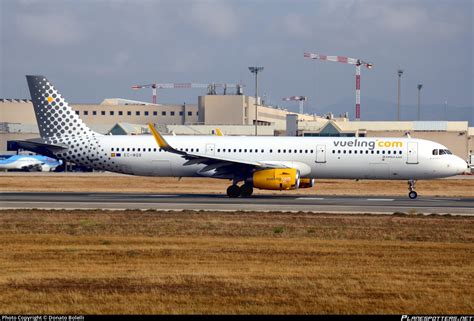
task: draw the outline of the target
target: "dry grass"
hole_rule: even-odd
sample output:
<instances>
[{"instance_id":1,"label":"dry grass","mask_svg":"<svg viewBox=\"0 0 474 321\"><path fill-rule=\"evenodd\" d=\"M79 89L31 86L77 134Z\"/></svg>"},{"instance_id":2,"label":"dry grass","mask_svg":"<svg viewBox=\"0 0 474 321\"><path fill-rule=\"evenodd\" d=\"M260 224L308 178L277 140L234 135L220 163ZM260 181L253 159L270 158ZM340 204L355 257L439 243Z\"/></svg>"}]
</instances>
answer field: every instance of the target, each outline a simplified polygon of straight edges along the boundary
<instances>
[{"instance_id":1,"label":"dry grass","mask_svg":"<svg viewBox=\"0 0 474 321\"><path fill-rule=\"evenodd\" d=\"M205 193L224 194L229 182L225 180L202 178L184 178L180 180L176 178L142 177L121 175L93 174L68 175L52 173L45 175L38 175L34 173L27 173L23 175L3 173L0 180L0 191L59 192L138 192L169 193ZM407 196L407 185L406 181L346 180L317 180L315 188L281 192L256 190L255 194L296 195L394 195ZM474 179L441 179L420 181L416 185L418 194L427 196L462 197L474 197Z\"/></svg>"},{"instance_id":2,"label":"dry grass","mask_svg":"<svg viewBox=\"0 0 474 321\"><path fill-rule=\"evenodd\" d=\"M0 314L31 313L257 313L373 313L474 314L474 296L472 290L474 275L474 219L468 217L412 216L326 215L278 213L240 213L125 211L88 211L4 210L0 215Z\"/></svg>"}]
</instances>

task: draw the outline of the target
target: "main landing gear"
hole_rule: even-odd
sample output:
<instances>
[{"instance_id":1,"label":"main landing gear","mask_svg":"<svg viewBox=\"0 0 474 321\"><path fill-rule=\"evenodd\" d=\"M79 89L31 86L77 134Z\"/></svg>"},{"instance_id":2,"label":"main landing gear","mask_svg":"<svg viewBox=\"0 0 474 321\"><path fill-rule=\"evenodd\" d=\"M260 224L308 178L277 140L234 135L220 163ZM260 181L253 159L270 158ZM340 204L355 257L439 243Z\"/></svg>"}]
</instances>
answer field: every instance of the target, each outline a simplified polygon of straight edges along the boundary
<instances>
[{"instance_id":1,"label":"main landing gear","mask_svg":"<svg viewBox=\"0 0 474 321\"><path fill-rule=\"evenodd\" d=\"M410 199L416 199L417 197L417 192L415 190L415 180L409 180L408 183L409 189L409 193L408 195Z\"/></svg>"},{"instance_id":2,"label":"main landing gear","mask_svg":"<svg viewBox=\"0 0 474 321\"><path fill-rule=\"evenodd\" d=\"M246 183L239 187L239 186L235 184L231 185L227 188L227 193L228 197L233 198L241 197L246 198L251 196L253 192L253 186L250 184Z\"/></svg>"}]
</instances>

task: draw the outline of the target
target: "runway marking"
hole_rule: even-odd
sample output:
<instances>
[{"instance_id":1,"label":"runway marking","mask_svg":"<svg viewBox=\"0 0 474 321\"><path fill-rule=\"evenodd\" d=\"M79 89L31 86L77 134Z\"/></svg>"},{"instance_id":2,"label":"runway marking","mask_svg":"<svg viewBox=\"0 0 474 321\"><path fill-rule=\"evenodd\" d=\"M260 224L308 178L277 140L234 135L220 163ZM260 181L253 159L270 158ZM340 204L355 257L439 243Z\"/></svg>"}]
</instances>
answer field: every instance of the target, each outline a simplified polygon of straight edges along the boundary
<instances>
[{"instance_id":1,"label":"runway marking","mask_svg":"<svg viewBox=\"0 0 474 321\"><path fill-rule=\"evenodd\" d=\"M371 199L367 199L367 201L394 201L394 199L375 199L369 198Z\"/></svg>"},{"instance_id":2,"label":"runway marking","mask_svg":"<svg viewBox=\"0 0 474 321\"><path fill-rule=\"evenodd\" d=\"M324 200L325 198L308 197L299 197L296 199L303 200Z\"/></svg>"}]
</instances>

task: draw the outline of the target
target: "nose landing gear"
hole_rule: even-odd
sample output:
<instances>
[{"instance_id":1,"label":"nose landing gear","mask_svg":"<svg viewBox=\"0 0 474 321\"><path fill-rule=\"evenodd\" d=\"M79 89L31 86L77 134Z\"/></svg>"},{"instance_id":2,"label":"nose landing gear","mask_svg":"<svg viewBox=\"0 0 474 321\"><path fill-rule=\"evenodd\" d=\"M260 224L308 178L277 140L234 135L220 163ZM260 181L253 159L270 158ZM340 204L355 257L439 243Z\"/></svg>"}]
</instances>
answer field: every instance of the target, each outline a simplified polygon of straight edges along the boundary
<instances>
[{"instance_id":1,"label":"nose landing gear","mask_svg":"<svg viewBox=\"0 0 474 321\"><path fill-rule=\"evenodd\" d=\"M409 193L408 195L410 199L416 199L417 197L417 192L415 190L415 180L409 180L408 183L409 189Z\"/></svg>"}]
</instances>

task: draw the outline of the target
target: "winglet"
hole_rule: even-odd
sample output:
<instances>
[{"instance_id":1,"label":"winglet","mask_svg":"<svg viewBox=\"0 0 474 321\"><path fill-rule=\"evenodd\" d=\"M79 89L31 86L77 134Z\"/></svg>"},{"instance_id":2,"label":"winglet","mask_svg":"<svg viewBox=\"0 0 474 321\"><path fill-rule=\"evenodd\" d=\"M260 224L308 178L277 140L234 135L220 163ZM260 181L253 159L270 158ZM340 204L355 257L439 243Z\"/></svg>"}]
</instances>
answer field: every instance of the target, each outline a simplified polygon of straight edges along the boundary
<instances>
[{"instance_id":1,"label":"winglet","mask_svg":"<svg viewBox=\"0 0 474 321\"><path fill-rule=\"evenodd\" d=\"M162 136L155 128L153 124L151 123L148 124L148 125L156 141L160 148L167 150L172 149L171 147Z\"/></svg>"},{"instance_id":2,"label":"winglet","mask_svg":"<svg viewBox=\"0 0 474 321\"><path fill-rule=\"evenodd\" d=\"M217 136L224 136L221 130L219 129L221 128L216 128L215 131Z\"/></svg>"}]
</instances>

